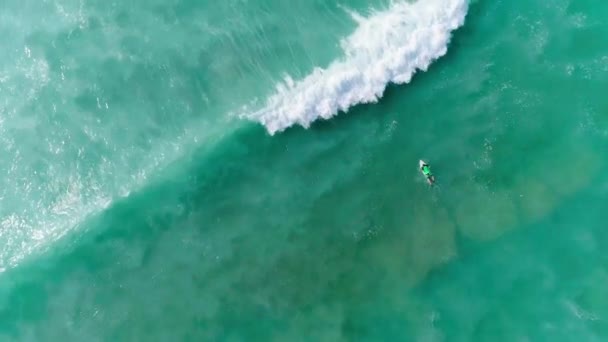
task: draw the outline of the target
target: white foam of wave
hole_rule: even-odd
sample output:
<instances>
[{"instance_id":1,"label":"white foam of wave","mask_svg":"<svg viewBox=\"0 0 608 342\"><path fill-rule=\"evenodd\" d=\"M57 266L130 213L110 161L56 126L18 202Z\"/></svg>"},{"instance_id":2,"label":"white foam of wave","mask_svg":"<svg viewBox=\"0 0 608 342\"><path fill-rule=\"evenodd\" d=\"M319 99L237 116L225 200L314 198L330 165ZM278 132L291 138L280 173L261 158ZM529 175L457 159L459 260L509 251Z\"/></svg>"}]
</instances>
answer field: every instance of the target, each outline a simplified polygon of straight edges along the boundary
<instances>
[{"instance_id":1,"label":"white foam of wave","mask_svg":"<svg viewBox=\"0 0 608 342\"><path fill-rule=\"evenodd\" d=\"M452 31L463 25L468 7L468 0L420 0L414 3L404 2L393 3L388 10L377 12L366 18L356 14L352 14L353 19L357 21L358 27L354 33L341 42L345 56L331 64L325 69L317 68L303 80L295 81L288 76L277 88L277 92L269 98L263 110L244 115L263 124L271 135L297 123L306 128L314 121L320 118L329 119L341 111L346 111L353 105L377 102L389 83L401 84L408 83L417 70L426 71L432 62L446 53Z\"/></svg>"},{"instance_id":2,"label":"white foam of wave","mask_svg":"<svg viewBox=\"0 0 608 342\"><path fill-rule=\"evenodd\" d=\"M116 40L108 39L107 44L93 45L85 43L79 45L77 53L62 59L58 70L49 66L41 46L26 44L32 30L60 36L67 32L74 32L88 23L81 18L92 17L103 20L104 16L96 12L84 13L83 0L76 3L56 4L56 13L46 13L46 4L34 11L0 11L0 22L11 23L0 27L0 32L12 38L3 43L7 56L0 54L0 199L0 272L16 267L26 259L46 252L67 236L84 233L90 218L101 213L131 193L140 191L169 165L200 144L194 139L211 136L207 120L189 122L183 132L173 128L159 138L155 132L165 123L148 116L146 108L141 110L139 134L149 134L148 127L154 127L148 144L142 143L140 138L122 139L123 131L119 123L83 110L75 101L78 96L89 91L96 97L97 109L115 117L134 115L118 105L113 106L88 75L79 76L82 65L102 65L106 59L99 51L114 51L125 33L121 32ZM26 25L34 13L46 14L38 26L32 27ZM124 67L124 75L130 75L128 62ZM109 25L110 30L119 28ZM8 27L12 31L2 31Z\"/></svg>"}]
</instances>

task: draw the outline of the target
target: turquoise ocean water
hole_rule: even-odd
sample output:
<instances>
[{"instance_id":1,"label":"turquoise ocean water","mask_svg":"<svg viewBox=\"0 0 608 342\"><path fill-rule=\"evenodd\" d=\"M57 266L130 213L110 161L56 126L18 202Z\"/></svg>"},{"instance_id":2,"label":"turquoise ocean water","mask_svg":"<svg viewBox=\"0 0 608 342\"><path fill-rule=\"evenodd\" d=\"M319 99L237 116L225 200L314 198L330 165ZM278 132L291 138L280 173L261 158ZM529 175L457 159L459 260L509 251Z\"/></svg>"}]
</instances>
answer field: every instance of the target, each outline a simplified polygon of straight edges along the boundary
<instances>
[{"instance_id":1,"label":"turquoise ocean water","mask_svg":"<svg viewBox=\"0 0 608 342\"><path fill-rule=\"evenodd\" d=\"M608 69L608 3L601 0L500 1L430 0L407 1L237 0L213 1L175 0L3 0L0 4L0 312L0 341L605 341L608 337ZM438 184L430 189L416 168L420 158L430 161Z\"/></svg>"}]
</instances>

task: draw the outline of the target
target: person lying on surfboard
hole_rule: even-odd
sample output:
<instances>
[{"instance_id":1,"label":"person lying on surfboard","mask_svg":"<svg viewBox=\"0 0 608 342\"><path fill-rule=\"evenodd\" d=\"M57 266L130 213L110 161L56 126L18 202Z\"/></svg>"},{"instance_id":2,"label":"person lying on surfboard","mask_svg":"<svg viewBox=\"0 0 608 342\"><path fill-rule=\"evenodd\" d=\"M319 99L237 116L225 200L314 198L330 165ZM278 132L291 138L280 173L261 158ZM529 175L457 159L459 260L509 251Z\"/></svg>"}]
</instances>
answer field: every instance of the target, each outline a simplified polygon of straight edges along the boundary
<instances>
[{"instance_id":1,"label":"person lying on surfboard","mask_svg":"<svg viewBox=\"0 0 608 342\"><path fill-rule=\"evenodd\" d=\"M420 159L419 164L420 170L426 178L428 183L431 185L433 184L435 180L433 175L430 169L430 167L425 161L421 160Z\"/></svg>"}]
</instances>

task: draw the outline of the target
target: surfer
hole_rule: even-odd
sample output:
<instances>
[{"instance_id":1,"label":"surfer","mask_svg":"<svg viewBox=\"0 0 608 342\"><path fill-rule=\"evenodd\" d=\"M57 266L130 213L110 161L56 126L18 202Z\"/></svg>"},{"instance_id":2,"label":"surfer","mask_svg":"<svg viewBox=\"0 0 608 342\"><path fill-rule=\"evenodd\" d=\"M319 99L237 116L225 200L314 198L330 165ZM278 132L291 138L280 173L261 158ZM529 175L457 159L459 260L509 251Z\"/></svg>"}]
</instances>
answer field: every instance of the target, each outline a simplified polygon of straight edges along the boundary
<instances>
[{"instance_id":1,"label":"surfer","mask_svg":"<svg viewBox=\"0 0 608 342\"><path fill-rule=\"evenodd\" d=\"M433 184L435 180L433 175L430 169L430 167L425 161L421 160L420 159L419 164L420 170L426 178L428 183L431 185Z\"/></svg>"}]
</instances>

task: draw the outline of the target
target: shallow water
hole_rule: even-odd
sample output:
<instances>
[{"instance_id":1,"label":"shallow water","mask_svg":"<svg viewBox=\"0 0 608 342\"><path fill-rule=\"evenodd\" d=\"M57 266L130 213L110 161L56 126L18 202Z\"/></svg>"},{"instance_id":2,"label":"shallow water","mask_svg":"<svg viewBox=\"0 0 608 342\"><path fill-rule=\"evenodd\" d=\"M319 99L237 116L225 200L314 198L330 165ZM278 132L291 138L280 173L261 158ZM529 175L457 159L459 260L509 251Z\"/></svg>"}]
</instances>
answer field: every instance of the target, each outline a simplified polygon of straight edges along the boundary
<instances>
[{"instance_id":1,"label":"shallow water","mask_svg":"<svg viewBox=\"0 0 608 342\"><path fill-rule=\"evenodd\" d=\"M0 243L0 334L3 340L222 340L304 340L309 341L392 340L433 341L604 340L608 334L606 295L605 201L608 190L608 100L605 95L608 57L602 38L608 36L608 4L593 0L513 3L501 1L426 0L414 4L352 1L329 5L321 1L253 2L136 1L125 4L90 1L7 1L0 15L0 34L8 38L0 55L0 127L2 168ZM430 161L438 186L429 189L416 167L420 158Z\"/></svg>"}]
</instances>

